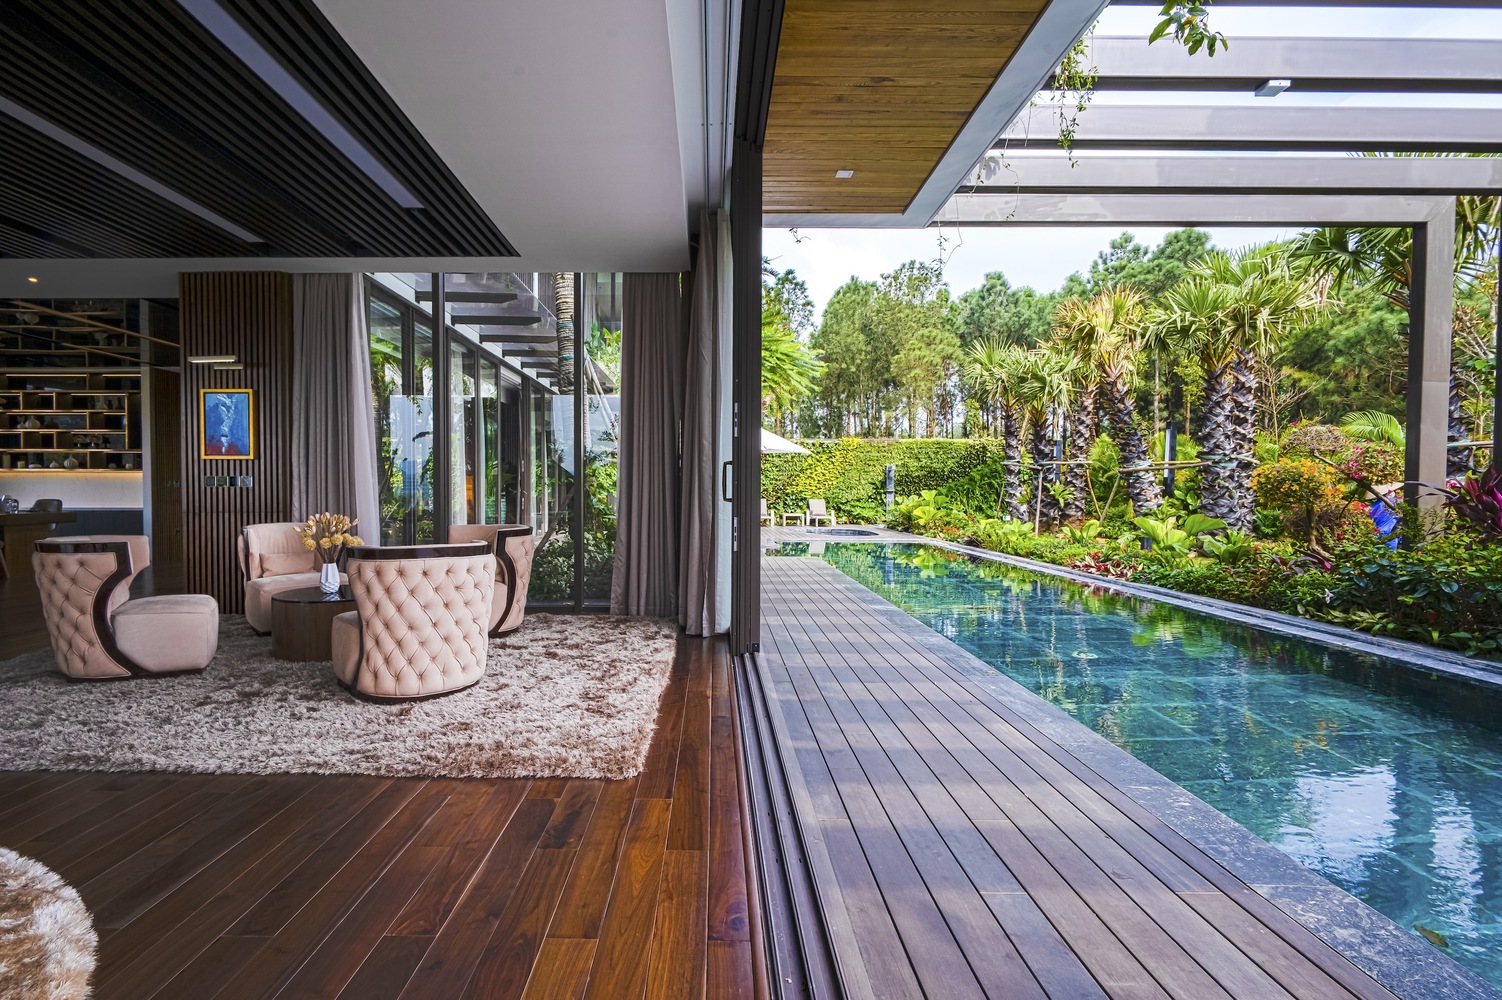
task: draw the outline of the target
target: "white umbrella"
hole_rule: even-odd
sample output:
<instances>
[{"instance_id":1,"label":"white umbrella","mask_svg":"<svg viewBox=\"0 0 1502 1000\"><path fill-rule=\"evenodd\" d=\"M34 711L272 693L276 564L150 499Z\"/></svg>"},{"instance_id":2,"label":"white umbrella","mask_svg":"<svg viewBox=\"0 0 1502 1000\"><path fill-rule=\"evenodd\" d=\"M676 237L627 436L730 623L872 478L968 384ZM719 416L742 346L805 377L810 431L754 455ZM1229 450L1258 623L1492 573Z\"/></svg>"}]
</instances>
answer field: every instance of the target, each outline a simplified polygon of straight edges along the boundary
<instances>
[{"instance_id":1,"label":"white umbrella","mask_svg":"<svg viewBox=\"0 0 1502 1000\"><path fill-rule=\"evenodd\" d=\"M761 434L761 453L766 454L812 454L807 449L762 427Z\"/></svg>"}]
</instances>

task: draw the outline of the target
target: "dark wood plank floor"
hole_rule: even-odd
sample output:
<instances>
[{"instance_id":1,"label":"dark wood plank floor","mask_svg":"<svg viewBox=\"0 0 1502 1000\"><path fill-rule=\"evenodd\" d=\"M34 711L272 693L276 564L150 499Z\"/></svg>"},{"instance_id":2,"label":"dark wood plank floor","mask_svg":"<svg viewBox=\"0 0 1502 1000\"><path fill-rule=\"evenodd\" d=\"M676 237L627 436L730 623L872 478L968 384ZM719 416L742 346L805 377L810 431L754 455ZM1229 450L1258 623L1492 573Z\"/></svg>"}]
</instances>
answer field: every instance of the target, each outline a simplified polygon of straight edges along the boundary
<instances>
[{"instance_id":1,"label":"dark wood plank floor","mask_svg":"<svg viewBox=\"0 0 1502 1000\"><path fill-rule=\"evenodd\" d=\"M723 642L683 639L646 768L639 778L620 781L417 779L300 775L269 776L0 772L0 844L41 861L77 887L101 936L96 998L424 998L739 998L754 995L731 667Z\"/></svg>"},{"instance_id":2,"label":"dark wood plank floor","mask_svg":"<svg viewBox=\"0 0 1502 1000\"><path fill-rule=\"evenodd\" d=\"M849 997L1014 998L1077 1000L1096 998L1392 1000L1391 993L1037 728L946 660L945 648L964 656L818 559L764 559L761 674L831 942Z\"/></svg>"}]
</instances>

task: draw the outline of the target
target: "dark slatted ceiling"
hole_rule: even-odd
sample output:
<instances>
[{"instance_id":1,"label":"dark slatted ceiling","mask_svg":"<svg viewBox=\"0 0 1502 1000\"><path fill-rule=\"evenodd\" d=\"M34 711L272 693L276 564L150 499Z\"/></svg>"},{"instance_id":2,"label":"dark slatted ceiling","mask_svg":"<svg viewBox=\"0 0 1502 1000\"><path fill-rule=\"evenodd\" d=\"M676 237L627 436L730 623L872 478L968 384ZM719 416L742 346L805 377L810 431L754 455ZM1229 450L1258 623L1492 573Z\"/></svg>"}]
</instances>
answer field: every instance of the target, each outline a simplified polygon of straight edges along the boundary
<instances>
[{"instance_id":1,"label":"dark slatted ceiling","mask_svg":"<svg viewBox=\"0 0 1502 1000\"><path fill-rule=\"evenodd\" d=\"M99 200L138 224L82 248L49 242L49 253L37 254L36 239L64 228L52 218L9 219L0 205L0 255L18 256L512 256L515 250L313 6L311 0L224 0L223 5L422 202L422 209L403 209L183 10L170 0L125 4L80 0L16 0L0 21L0 94L265 240L263 244L244 242L60 146L56 149L80 171L86 167L112 177L115 188L100 187ZM36 167L8 173L13 188L30 188L29 202L65 218L69 207L45 189ZM174 218L165 228L151 217L164 215L191 218L191 226ZM29 132L30 128L0 116L0 121ZM121 239L132 241L133 249L121 254ZM32 235L13 239L8 228Z\"/></svg>"},{"instance_id":2,"label":"dark slatted ceiling","mask_svg":"<svg viewBox=\"0 0 1502 1000\"><path fill-rule=\"evenodd\" d=\"M244 243L213 225L122 178L13 119L0 115L0 221L22 229L51 245L59 252L39 256L154 257L156 248L167 245L194 246L205 256L242 254Z\"/></svg>"}]
</instances>

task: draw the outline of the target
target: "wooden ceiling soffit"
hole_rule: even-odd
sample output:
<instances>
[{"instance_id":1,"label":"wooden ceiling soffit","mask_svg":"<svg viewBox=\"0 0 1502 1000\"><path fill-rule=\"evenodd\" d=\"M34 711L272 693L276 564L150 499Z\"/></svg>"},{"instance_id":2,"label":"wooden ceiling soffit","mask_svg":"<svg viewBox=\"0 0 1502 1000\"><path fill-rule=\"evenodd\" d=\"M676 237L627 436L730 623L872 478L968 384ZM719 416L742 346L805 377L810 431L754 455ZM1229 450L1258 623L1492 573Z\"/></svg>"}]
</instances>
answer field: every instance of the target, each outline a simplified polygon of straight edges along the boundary
<instances>
[{"instance_id":1,"label":"wooden ceiling soffit","mask_svg":"<svg viewBox=\"0 0 1502 1000\"><path fill-rule=\"evenodd\" d=\"M768 214L902 214L1031 29L1048 0L861 0L786 0L764 148L764 211ZM851 178L836 178L838 170L853 170Z\"/></svg>"}]
</instances>

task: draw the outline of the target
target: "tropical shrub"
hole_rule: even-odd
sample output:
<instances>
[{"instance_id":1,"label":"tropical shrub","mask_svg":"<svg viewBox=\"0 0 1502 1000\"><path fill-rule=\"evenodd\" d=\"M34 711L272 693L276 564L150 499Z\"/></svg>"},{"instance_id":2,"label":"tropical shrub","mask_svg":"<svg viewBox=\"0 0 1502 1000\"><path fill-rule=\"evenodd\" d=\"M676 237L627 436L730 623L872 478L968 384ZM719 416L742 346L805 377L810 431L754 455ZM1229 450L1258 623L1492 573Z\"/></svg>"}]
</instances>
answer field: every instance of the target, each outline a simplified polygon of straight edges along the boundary
<instances>
[{"instance_id":1,"label":"tropical shrub","mask_svg":"<svg viewBox=\"0 0 1502 1000\"><path fill-rule=\"evenodd\" d=\"M1132 578L1134 582L1150 584L1197 595L1246 604L1256 604L1265 585L1267 576L1266 567L1255 573L1230 573L1217 560L1199 559L1176 565L1148 562L1143 565Z\"/></svg>"},{"instance_id":2,"label":"tropical shrub","mask_svg":"<svg viewBox=\"0 0 1502 1000\"><path fill-rule=\"evenodd\" d=\"M1383 485L1401 482L1404 476L1404 455L1399 448L1381 442L1363 441L1355 444L1338 463L1340 472L1353 479L1363 479L1374 485Z\"/></svg>"},{"instance_id":3,"label":"tropical shrub","mask_svg":"<svg viewBox=\"0 0 1502 1000\"><path fill-rule=\"evenodd\" d=\"M1339 427L1313 423L1295 424L1284 436L1280 444L1280 458L1307 456L1317 454L1328 457L1342 455L1350 449L1352 444L1350 437Z\"/></svg>"},{"instance_id":4,"label":"tropical shrub","mask_svg":"<svg viewBox=\"0 0 1502 1000\"><path fill-rule=\"evenodd\" d=\"M1494 462L1487 470L1479 474L1472 473L1450 493L1445 505L1459 520L1477 530L1483 539L1495 543L1502 543L1502 464Z\"/></svg>"},{"instance_id":5,"label":"tropical shrub","mask_svg":"<svg viewBox=\"0 0 1502 1000\"><path fill-rule=\"evenodd\" d=\"M1502 545L1475 545L1458 531L1435 536L1416 549L1393 549L1374 543L1350 546L1337 554L1331 604L1341 614L1327 617L1343 624L1457 649L1468 653L1492 655L1502 649ZM1364 617L1350 617L1359 611Z\"/></svg>"}]
</instances>

